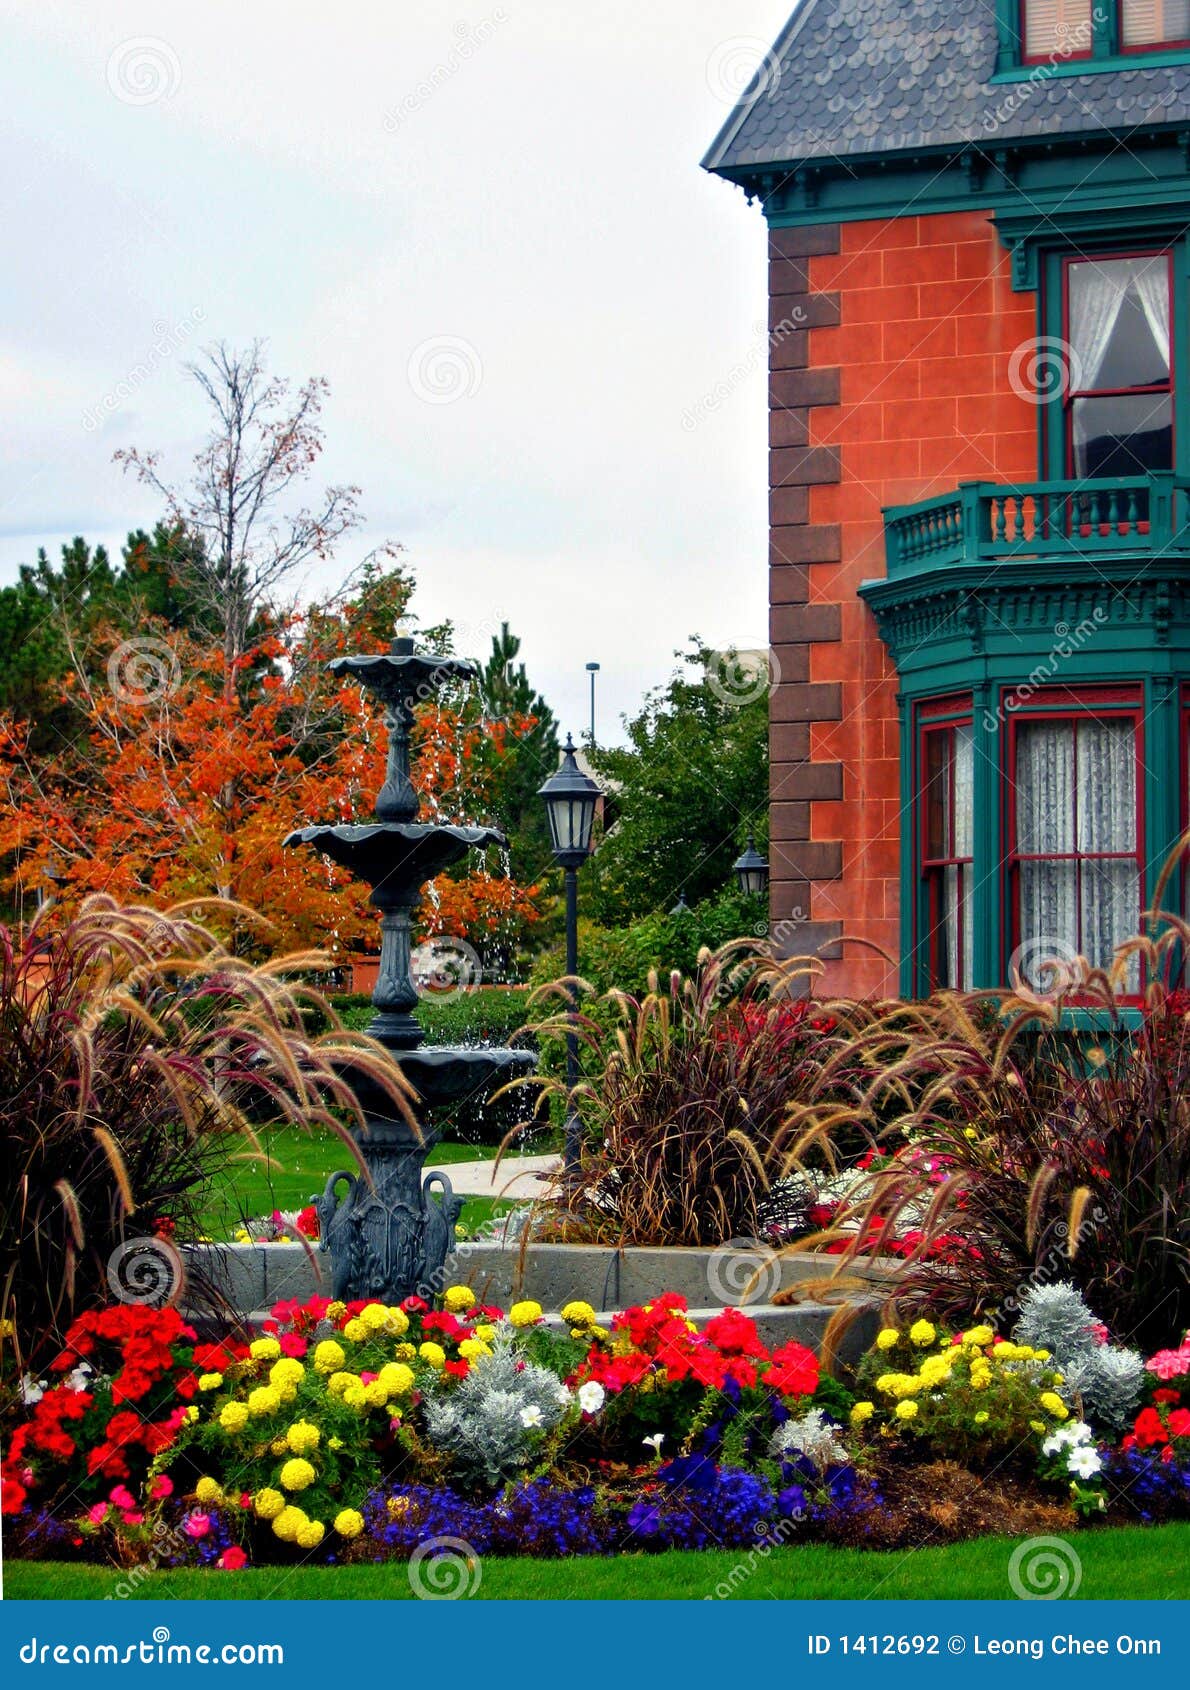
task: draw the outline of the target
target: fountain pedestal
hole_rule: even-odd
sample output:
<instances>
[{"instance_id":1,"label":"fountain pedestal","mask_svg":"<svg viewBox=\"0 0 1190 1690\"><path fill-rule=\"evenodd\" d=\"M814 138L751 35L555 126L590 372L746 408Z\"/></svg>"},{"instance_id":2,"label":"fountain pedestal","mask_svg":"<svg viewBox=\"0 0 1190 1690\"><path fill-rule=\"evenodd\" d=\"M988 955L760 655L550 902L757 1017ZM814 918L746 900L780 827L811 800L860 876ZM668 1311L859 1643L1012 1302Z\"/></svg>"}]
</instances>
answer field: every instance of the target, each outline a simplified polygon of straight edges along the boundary
<instances>
[{"instance_id":1,"label":"fountain pedestal","mask_svg":"<svg viewBox=\"0 0 1190 1690\"><path fill-rule=\"evenodd\" d=\"M475 665L418 651L412 639L396 638L388 653L335 659L331 671L350 674L384 703L388 740L387 770L371 824L305 827L290 834L283 844L314 846L373 888L370 900L380 913L381 955L368 1033L384 1046L416 1092L420 1132L392 1113L392 1102L362 1075L353 1076L366 1127L354 1133L369 1175L336 1170L316 1204L320 1222L320 1249L331 1255L333 1297L344 1301L375 1297L394 1304L415 1293L427 1299L444 1289L444 1263L454 1247L456 1223L462 1204L443 1173L422 1174L426 1154L438 1138L435 1108L485 1096L497 1083L533 1067L533 1054L518 1049L428 1048L413 1012L419 996L411 968L412 915L424 883L474 850L505 841L495 828L417 822L419 801L409 777L409 737L416 705L449 679L474 676Z\"/></svg>"}]
</instances>

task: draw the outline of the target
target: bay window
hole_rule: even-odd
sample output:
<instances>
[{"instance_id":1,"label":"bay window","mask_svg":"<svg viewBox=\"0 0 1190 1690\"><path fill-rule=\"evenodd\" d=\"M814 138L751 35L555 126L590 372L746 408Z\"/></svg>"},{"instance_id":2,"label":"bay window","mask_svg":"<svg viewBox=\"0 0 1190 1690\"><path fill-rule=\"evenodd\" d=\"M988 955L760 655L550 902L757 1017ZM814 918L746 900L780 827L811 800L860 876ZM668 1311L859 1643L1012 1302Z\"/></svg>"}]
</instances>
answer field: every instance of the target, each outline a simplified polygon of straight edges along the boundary
<instances>
[{"instance_id":1,"label":"bay window","mask_svg":"<svg viewBox=\"0 0 1190 1690\"><path fill-rule=\"evenodd\" d=\"M1091 708L1014 720L1010 743L1009 835L1014 949L1028 982L1043 989L1050 983L1036 977L1048 957L1085 956L1093 966L1108 968L1118 945L1141 929L1143 866L1140 814L1141 781L1140 732L1137 709Z\"/></svg>"}]
</instances>

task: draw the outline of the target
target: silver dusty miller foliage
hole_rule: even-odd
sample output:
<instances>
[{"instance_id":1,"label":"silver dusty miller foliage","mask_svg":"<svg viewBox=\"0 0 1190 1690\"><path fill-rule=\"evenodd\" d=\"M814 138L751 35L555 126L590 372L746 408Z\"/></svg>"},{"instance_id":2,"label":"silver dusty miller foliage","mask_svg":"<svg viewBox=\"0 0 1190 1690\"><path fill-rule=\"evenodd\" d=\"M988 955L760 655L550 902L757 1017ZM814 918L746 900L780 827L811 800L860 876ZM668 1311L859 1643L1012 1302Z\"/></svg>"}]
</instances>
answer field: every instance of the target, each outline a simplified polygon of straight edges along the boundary
<instances>
[{"instance_id":1,"label":"silver dusty miller foliage","mask_svg":"<svg viewBox=\"0 0 1190 1690\"><path fill-rule=\"evenodd\" d=\"M571 1403L570 1395L554 1373L523 1358L505 1334L497 1334L491 1354L477 1358L462 1381L440 1383L425 1397L424 1408L431 1444L449 1453L457 1473L468 1482L498 1486L532 1464L543 1436L561 1421Z\"/></svg>"},{"instance_id":2,"label":"silver dusty miller foliage","mask_svg":"<svg viewBox=\"0 0 1190 1690\"><path fill-rule=\"evenodd\" d=\"M1050 1351L1055 1366L1063 1375L1065 1392L1079 1398L1087 1418L1117 1432L1128 1422L1139 1402L1144 1382L1144 1359L1137 1351L1099 1341L1102 1329L1080 1293L1071 1285L1033 1286L1022 1299L1020 1315L1012 1333L1017 1342Z\"/></svg>"}]
</instances>

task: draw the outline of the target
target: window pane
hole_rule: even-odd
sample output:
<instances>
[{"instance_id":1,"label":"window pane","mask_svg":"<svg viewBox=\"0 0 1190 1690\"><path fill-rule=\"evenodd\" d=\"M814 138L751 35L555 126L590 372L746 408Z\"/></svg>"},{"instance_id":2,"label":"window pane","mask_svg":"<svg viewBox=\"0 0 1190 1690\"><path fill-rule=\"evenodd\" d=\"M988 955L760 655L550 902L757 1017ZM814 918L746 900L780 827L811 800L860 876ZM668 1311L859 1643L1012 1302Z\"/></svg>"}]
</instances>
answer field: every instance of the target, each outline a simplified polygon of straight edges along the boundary
<instances>
[{"instance_id":1,"label":"window pane","mask_svg":"<svg viewBox=\"0 0 1190 1690\"><path fill-rule=\"evenodd\" d=\"M953 822L954 842L953 854L958 857L970 857L973 853L974 739L972 725L964 724L954 729L952 753L954 764Z\"/></svg>"},{"instance_id":2,"label":"window pane","mask_svg":"<svg viewBox=\"0 0 1190 1690\"><path fill-rule=\"evenodd\" d=\"M1016 820L1017 850L1026 853L1068 852L1074 850L1074 732L1071 723L1025 723L1018 728L1016 747Z\"/></svg>"},{"instance_id":3,"label":"window pane","mask_svg":"<svg viewBox=\"0 0 1190 1690\"><path fill-rule=\"evenodd\" d=\"M1092 29L1091 24L1092 0L1025 0L1025 56L1031 58L1086 53L1090 51L1092 43Z\"/></svg>"},{"instance_id":4,"label":"window pane","mask_svg":"<svg viewBox=\"0 0 1190 1690\"><path fill-rule=\"evenodd\" d=\"M1164 42L1190 39L1190 0L1122 0L1122 38L1125 48Z\"/></svg>"},{"instance_id":5,"label":"window pane","mask_svg":"<svg viewBox=\"0 0 1190 1690\"><path fill-rule=\"evenodd\" d=\"M1095 722L1089 721L1078 724L1077 739L1078 850L1089 852L1136 851L1136 738L1131 721Z\"/></svg>"},{"instance_id":6,"label":"window pane","mask_svg":"<svg viewBox=\"0 0 1190 1690\"><path fill-rule=\"evenodd\" d=\"M1074 473L1081 478L1126 477L1172 468L1172 408L1169 394L1145 394L1076 399L1073 404Z\"/></svg>"},{"instance_id":7,"label":"window pane","mask_svg":"<svg viewBox=\"0 0 1190 1690\"><path fill-rule=\"evenodd\" d=\"M1169 267L1167 255L1158 253L1125 258L1075 262L1068 265L1072 386L1077 390L1144 386L1163 381L1169 376L1170 340Z\"/></svg>"},{"instance_id":8,"label":"window pane","mask_svg":"<svg viewBox=\"0 0 1190 1690\"><path fill-rule=\"evenodd\" d=\"M951 855L950 773L949 734L945 731L932 731L925 736L926 790L926 829L925 852L928 859L937 859Z\"/></svg>"},{"instance_id":9,"label":"window pane","mask_svg":"<svg viewBox=\"0 0 1190 1690\"><path fill-rule=\"evenodd\" d=\"M1082 864L1080 899L1082 950L1093 966L1109 969L1118 946L1138 933L1140 926L1140 888L1138 867L1134 861L1088 860ZM1126 977L1126 989L1136 991L1139 977L1139 959L1131 958Z\"/></svg>"},{"instance_id":10,"label":"window pane","mask_svg":"<svg viewBox=\"0 0 1190 1690\"><path fill-rule=\"evenodd\" d=\"M971 896L971 868L967 865L952 865L942 871L942 887L943 909L941 913L943 932L938 948L944 976L933 983L937 986L965 990L970 988L974 922L973 900Z\"/></svg>"},{"instance_id":11,"label":"window pane","mask_svg":"<svg viewBox=\"0 0 1190 1690\"><path fill-rule=\"evenodd\" d=\"M1078 865L1072 861L1055 862L1023 862L1020 867L1020 968L1025 981L1039 991L1051 990L1055 983L1052 971L1044 966L1050 958L1069 963L1077 950L1077 915Z\"/></svg>"}]
</instances>

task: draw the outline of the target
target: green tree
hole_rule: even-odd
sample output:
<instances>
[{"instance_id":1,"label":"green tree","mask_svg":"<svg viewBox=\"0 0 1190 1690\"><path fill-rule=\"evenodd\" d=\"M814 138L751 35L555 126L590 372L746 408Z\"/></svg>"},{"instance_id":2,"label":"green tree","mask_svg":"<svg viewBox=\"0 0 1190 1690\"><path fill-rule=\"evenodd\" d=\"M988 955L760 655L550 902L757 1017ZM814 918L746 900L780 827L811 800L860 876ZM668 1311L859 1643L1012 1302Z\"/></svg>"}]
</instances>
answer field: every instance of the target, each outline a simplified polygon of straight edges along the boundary
<instances>
[{"instance_id":1,"label":"green tree","mask_svg":"<svg viewBox=\"0 0 1190 1690\"><path fill-rule=\"evenodd\" d=\"M479 701L486 720L504 727L506 754L498 759L493 784L496 823L508 837L514 879L529 881L539 878L551 863L548 823L537 791L558 763L559 745L556 717L546 702L530 681L523 661L518 662L522 642L503 622L499 636L493 636L491 653L478 678Z\"/></svg>"},{"instance_id":2,"label":"green tree","mask_svg":"<svg viewBox=\"0 0 1190 1690\"><path fill-rule=\"evenodd\" d=\"M694 637L689 651L675 653L682 664L665 687L648 694L638 714L626 723L629 746L594 751L591 761L608 788L610 827L594 855L584 903L595 919L606 926L623 926L653 911L670 909L682 895L690 906L716 895L732 883L732 863L751 832L763 851L768 832L768 703L766 690L749 687L741 703L719 682L713 654Z\"/></svg>"}]
</instances>

